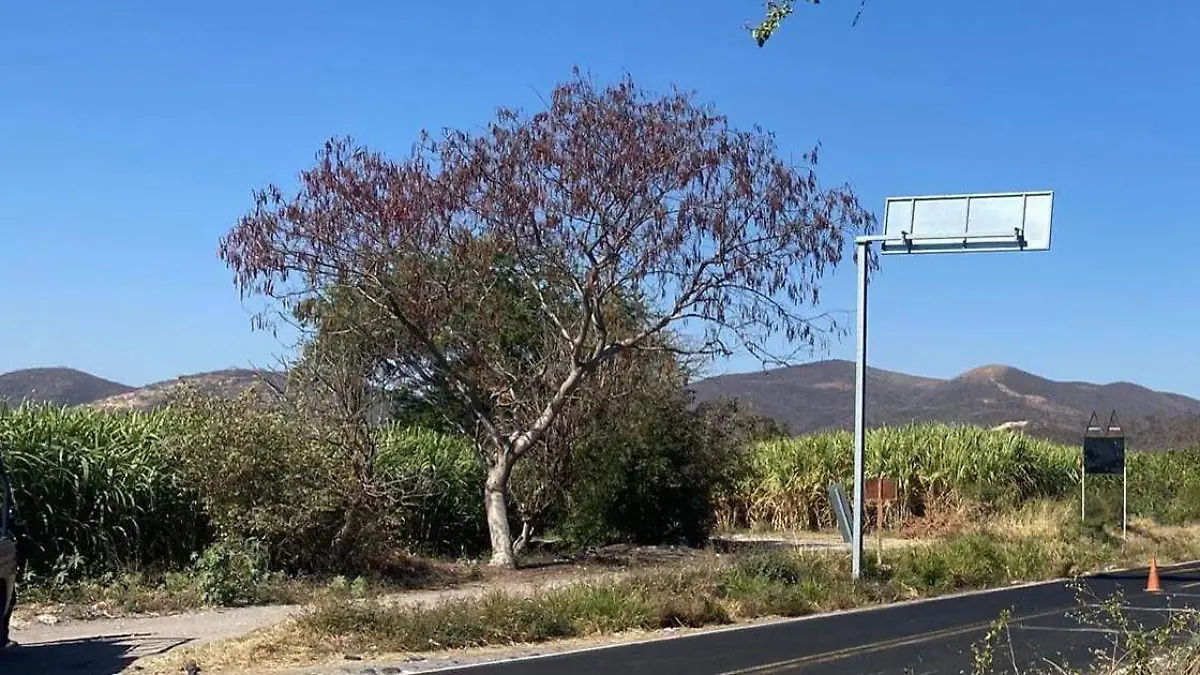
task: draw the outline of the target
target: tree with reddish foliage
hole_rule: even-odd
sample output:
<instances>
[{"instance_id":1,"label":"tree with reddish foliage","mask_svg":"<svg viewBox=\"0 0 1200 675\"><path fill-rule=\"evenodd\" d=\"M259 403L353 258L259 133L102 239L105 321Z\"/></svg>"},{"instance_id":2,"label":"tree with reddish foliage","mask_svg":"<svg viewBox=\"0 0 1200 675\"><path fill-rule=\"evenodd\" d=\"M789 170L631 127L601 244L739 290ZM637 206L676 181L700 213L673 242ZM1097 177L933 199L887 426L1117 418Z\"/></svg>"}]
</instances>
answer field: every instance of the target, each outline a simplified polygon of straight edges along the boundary
<instances>
[{"instance_id":1,"label":"tree with reddish foliage","mask_svg":"<svg viewBox=\"0 0 1200 675\"><path fill-rule=\"evenodd\" d=\"M822 275L840 263L852 235L868 230L874 221L849 187L821 188L814 172L815 150L797 167L778 157L773 136L756 129L742 132L682 91L656 97L639 90L629 78L601 88L578 73L555 88L547 108L531 116L503 108L482 134L450 130L437 138L425 133L408 156L395 161L343 139L328 142L291 196L273 185L255 193L257 203L221 240L220 253L243 296L256 295L283 307L347 292L372 311L372 320L348 321L375 338L388 380L413 388L438 387L451 392L465 409L487 477L484 498L494 565L515 566L507 485L515 463L530 454L604 363L619 356L657 350L712 357L742 348L766 361L785 362L765 346L769 336L782 333L796 350L820 344L842 329L829 315L805 316L801 308L817 303Z\"/></svg>"}]
</instances>

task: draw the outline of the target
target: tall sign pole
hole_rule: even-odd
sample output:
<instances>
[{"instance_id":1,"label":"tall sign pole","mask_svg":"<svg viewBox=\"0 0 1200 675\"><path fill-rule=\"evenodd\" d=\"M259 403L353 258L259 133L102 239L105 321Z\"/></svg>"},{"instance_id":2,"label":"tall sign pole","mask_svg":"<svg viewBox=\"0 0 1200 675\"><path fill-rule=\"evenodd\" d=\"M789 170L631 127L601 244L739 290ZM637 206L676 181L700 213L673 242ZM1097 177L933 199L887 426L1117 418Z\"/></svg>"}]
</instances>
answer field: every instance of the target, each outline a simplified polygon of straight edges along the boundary
<instances>
[{"instance_id":1,"label":"tall sign pole","mask_svg":"<svg viewBox=\"0 0 1200 675\"><path fill-rule=\"evenodd\" d=\"M887 198L883 234L856 237L857 277L857 322L855 396L852 528L852 578L856 581L862 577L866 432L867 352L867 299L870 244L879 242L882 254L1042 251L1049 250L1053 204L1053 191L947 195Z\"/></svg>"},{"instance_id":2,"label":"tall sign pole","mask_svg":"<svg viewBox=\"0 0 1200 675\"><path fill-rule=\"evenodd\" d=\"M852 577L856 580L861 578L864 545L863 540L864 503L865 431L865 421L867 358L867 299L869 238L859 238L856 242L857 272L857 327L854 437L853 517L852 538Z\"/></svg>"}]
</instances>

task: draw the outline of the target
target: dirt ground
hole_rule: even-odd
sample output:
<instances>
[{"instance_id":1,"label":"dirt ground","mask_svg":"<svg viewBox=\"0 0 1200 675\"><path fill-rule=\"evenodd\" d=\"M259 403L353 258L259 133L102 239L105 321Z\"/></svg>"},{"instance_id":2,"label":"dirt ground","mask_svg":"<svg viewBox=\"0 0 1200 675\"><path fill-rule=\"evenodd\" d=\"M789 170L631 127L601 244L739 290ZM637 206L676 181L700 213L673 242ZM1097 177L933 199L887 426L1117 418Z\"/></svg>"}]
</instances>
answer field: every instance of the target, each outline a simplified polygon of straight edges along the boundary
<instances>
[{"instance_id":1,"label":"dirt ground","mask_svg":"<svg viewBox=\"0 0 1200 675\"><path fill-rule=\"evenodd\" d=\"M23 614L14 622L12 639L18 644L0 653L0 671L36 675L103 675L130 673L182 672L182 662L157 658L179 650L242 637L256 630L274 627L303 611L303 607L295 605L218 609L159 616L133 616L85 620L68 619L63 613ZM687 564L702 558L749 548L798 548L816 550L834 550L847 548L836 534L806 533L798 536L762 535L735 535L717 539L711 552L684 548L615 546L593 551L579 559L548 559L514 571L488 571L482 580L443 590L413 591L389 595L384 600L398 604L419 605L480 596L492 590L523 593L614 574L623 574L647 568ZM464 655L433 655L403 667L405 673L463 662ZM365 672L370 666L364 663L343 662L318 668L309 666L286 672L322 673ZM510 649L490 655L481 652L469 658L506 658L544 652L551 648L542 645L535 649ZM912 540L885 538L885 547L910 545ZM867 540L868 551L873 550L874 539ZM386 670L401 672L398 666Z\"/></svg>"}]
</instances>

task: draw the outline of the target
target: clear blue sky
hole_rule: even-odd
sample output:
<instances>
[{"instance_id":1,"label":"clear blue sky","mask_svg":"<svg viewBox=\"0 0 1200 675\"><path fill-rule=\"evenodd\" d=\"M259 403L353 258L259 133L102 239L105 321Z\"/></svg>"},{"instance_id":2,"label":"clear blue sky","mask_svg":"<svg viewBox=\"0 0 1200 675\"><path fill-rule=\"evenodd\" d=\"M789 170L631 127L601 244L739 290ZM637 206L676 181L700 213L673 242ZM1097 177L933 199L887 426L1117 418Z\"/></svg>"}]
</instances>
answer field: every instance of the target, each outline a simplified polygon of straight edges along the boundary
<instances>
[{"instance_id":1,"label":"clear blue sky","mask_svg":"<svg viewBox=\"0 0 1200 675\"><path fill-rule=\"evenodd\" d=\"M1189 2L870 0L857 28L850 25L858 0L832 0L800 10L766 49L757 49L741 26L763 7L757 0L610 0L606 2L245 2L162 3L127 0L14 2L0 4L0 370L63 364L137 386L183 373L234 366L272 365L280 343L249 328L249 317L215 252L218 238L251 203L251 190L274 180L289 184L327 136L348 134L386 151L405 151L421 127L479 127L500 104L531 107L577 64L608 80L627 70L644 87L689 87L742 124L758 123L776 132L785 151L799 153L820 140L824 181L851 181L877 212L886 195L1036 189L1057 190L1053 250L1047 253L887 258L871 297L871 364L917 374L948 377L978 365L1003 362L1056 379L1125 380L1200 396L1200 359L1193 347L1200 320L1189 304L1199 296L1194 185L1199 176L1200 6ZM853 310L855 281L849 264L826 280L825 308ZM854 358L851 338L819 357ZM740 358L717 369L745 370L757 365Z\"/></svg>"}]
</instances>

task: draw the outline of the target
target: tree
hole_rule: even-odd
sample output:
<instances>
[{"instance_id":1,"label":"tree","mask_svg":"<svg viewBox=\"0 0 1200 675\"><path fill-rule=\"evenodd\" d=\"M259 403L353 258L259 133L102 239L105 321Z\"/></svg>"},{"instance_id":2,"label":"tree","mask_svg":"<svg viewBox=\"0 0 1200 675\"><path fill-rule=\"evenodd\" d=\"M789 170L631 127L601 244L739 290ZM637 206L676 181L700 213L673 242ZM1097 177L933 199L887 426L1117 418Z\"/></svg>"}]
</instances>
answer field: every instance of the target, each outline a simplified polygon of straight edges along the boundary
<instances>
[{"instance_id":1,"label":"tree","mask_svg":"<svg viewBox=\"0 0 1200 675\"><path fill-rule=\"evenodd\" d=\"M874 223L849 186L823 189L815 178L816 149L795 166L779 158L772 134L733 129L727 119L677 90L657 97L639 90L628 77L603 89L578 73L554 88L548 108L530 116L503 107L482 134L450 130L436 138L424 132L408 157L394 161L343 138L328 141L292 196L273 185L255 192L255 205L221 240L220 253L243 297L255 294L286 308L308 299L348 291L389 320L388 378L411 386L444 384L468 412L479 457L488 470L484 496L494 565L515 566L506 495L514 465L533 451L576 394L607 361L639 351L667 351L710 358L742 348L764 361L787 362L766 347L768 337L782 333L798 350L822 344L842 329L829 314L805 315L801 308L819 301L820 279L842 260L848 237ZM690 343L673 346L659 337L678 328L693 333ZM631 306L639 308L634 325L613 325ZM365 335L378 327L358 325Z\"/></svg>"}]
</instances>

